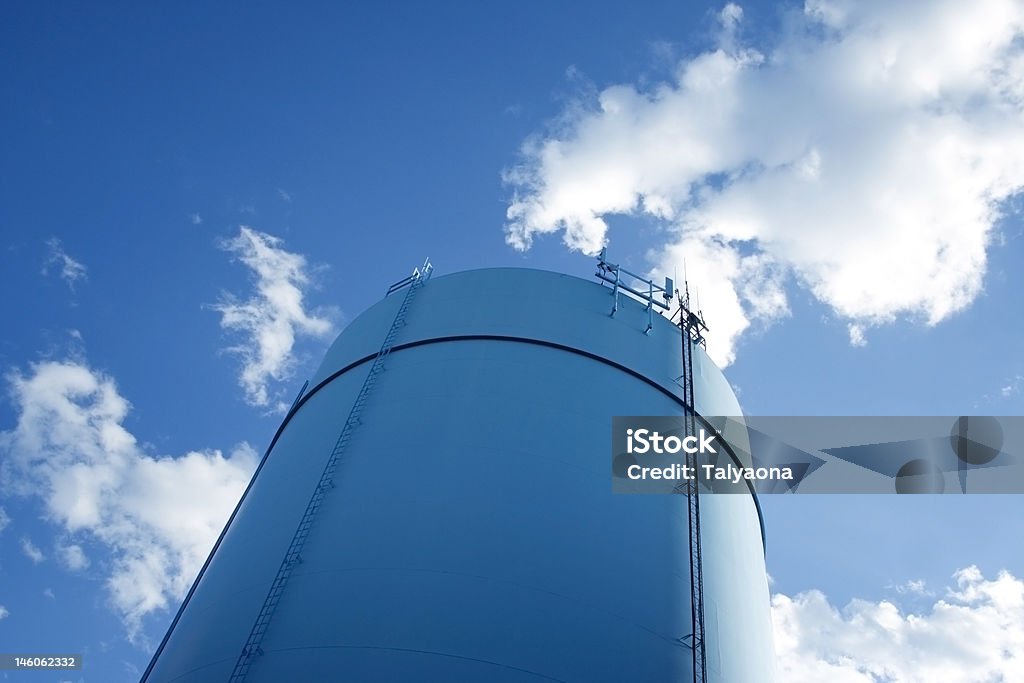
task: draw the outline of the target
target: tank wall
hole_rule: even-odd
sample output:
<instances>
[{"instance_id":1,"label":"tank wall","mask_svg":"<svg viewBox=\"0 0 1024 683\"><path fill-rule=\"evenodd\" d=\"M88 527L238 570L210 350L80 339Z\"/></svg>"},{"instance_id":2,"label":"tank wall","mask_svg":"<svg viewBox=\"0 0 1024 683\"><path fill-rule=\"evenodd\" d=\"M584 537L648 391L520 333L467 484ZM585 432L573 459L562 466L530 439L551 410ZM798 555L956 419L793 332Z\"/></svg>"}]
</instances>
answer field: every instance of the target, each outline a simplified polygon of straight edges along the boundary
<instances>
[{"instance_id":1,"label":"tank wall","mask_svg":"<svg viewBox=\"0 0 1024 683\"><path fill-rule=\"evenodd\" d=\"M347 680L611 681L688 679L690 651L677 640L690 632L685 500L679 496L612 496L607 447L612 415L678 413L679 337L672 324L659 318L653 333L645 337L646 311L627 299L612 319L610 290L586 281L536 271L488 269L434 279L419 291L397 343L423 342L391 353L303 553L303 561L290 580L249 681L332 679L344 672ZM365 362L331 379L308 397L287 424L153 669L150 681L226 681L369 365ZM706 495L704 526L705 583L709 606L709 660L715 681L771 681L761 664L771 647L760 525L752 497ZM351 324L330 350L313 385L377 350L400 302L400 294L380 303ZM739 414L735 399L717 368L698 358L697 395L719 414ZM657 389L622 368L642 373L666 391Z\"/></svg>"}]
</instances>

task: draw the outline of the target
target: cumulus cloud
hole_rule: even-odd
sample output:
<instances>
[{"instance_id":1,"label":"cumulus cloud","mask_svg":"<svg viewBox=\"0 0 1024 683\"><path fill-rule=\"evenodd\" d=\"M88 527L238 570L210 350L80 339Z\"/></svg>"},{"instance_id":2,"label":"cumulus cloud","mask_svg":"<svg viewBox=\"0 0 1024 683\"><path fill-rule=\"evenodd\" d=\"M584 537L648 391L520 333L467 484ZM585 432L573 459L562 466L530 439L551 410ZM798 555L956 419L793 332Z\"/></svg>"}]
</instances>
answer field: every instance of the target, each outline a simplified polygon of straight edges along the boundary
<instances>
[{"instance_id":1,"label":"cumulus cloud","mask_svg":"<svg viewBox=\"0 0 1024 683\"><path fill-rule=\"evenodd\" d=\"M652 275L682 273L683 257L712 325L710 351L721 364L733 361L738 337L753 323L768 323L788 314L786 288L803 287L848 323L852 344L864 344L866 329L902 318L934 325L967 306L981 291L993 229L1010 198L1024 187L1024 4L1015 0L913 2L809 0L770 46L742 45L736 35L743 9L730 2L721 12L717 47L681 60L671 78L649 87L615 84L569 108L555 128L524 143L520 162L504 174L514 193L507 213L506 240L517 249L528 249L538 235L560 233L567 247L593 254L609 241L607 217L623 214L661 227L662 244L649 253Z\"/></svg>"},{"instance_id":2,"label":"cumulus cloud","mask_svg":"<svg viewBox=\"0 0 1024 683\"><path fill-rule=\"evenodd\" d=\"M48 250L42 271L43 275L47 275L52 271L56 271L59 277L65 281L73 293L76 282L87 279L87 269L82 263L73 258L64 251L61 241L54 236L46 241Z\"/></svg>"},{"instance_id":3,"label":"cumulus cloud","mask_svg":"<svg viewBox=\"0 0 1024 683\"><path fill-rule=\"evenodd\" d=\"M35 564L42 562L45 558L45 557L41 550L27 537L23 537L21 540L21 547L24 554Z\"/></svg>"},{"instance_id":4,"label":"cumulus cloud","mask_svg":"<svg viewBox=\"0 0 1024 683\"><path fill-rule=\"evenodd\" d=\"M974 565L954 574L954 585L924 613L905 613L891 602L854 600L841 610L834 607L822 593L813 590L793 597L777 594L772 599L775 644L778 655L779 679L790 683L818 683L825 680L840 683L993 683L1024 680L1024 581L1005 571L988 580Z\"/></svg>"},{"instance_id":5,"label":"cumulus cloud","mask_svg":"<svg viewBox=\"0 0 1024 683\"><path fill-rule=\"evenodd\" d=\"M288 379L295 362L293 351L298 336L323 337L332 333L333 326L328 316L304 308L304 288L311 284L305 256L284 250L280 238L242 226L237 236L223 243L223 248L253 271L256 292L245 301L226 293L213 308L221 313L221 328L242 334L245 341L228 349L243 359L239 382L249 404L262 407L270 405L272 398L271 383Z\"/></svg>"},{"instance_id":6,"label":"cumulus cloud","mask_svg":"<svg viewBox=\"0 0 1024 683\"><path fill-rule=\"evenodd\" d=\"M0 433L0 480L9 494L41 497L49 518L68 535L86 534L109 548L113 557L106 583L113 606L121 616L131 637L136 636L143 616L184 595L253 472L258 457L244 442L228 455L216 450L193 451L177 457L156 456L146 452L123 424L131 406L119 393L113 379L79 362L46 361L33 366L29 373L14 372L8 376L10 392L18 416L15 428ZM60 545L59 557L70 568L83 568L89 561L78 544Z\"/></svg>"}]
</instances>

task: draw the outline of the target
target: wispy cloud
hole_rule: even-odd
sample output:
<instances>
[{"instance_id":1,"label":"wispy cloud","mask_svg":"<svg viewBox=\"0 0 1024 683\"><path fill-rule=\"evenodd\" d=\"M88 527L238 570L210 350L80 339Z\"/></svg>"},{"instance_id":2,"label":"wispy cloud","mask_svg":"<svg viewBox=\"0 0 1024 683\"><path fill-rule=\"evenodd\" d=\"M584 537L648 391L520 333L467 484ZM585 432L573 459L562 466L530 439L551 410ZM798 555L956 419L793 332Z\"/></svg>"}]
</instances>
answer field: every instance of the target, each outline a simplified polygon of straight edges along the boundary
<instances>
[{"instance_id":1,"label":"wispy cloud","mask_svg":"<svg viewBox=\"0 0 1024 683\"><path fill-rule=\"evenodd\" d=\"M1008 380L1000 389L999 393L1002 398L1009 398L1019 393L1024 385L1024 375L1018 374Z\"/></svg>"},{"instance_id":2,"label":"wispy cloud","mask_svg":"<svg viewBox=\"0 0 1024 683\"><path fill-rule=\"evenodd\" d=\"M292 203L292 195L285 190L281 188L277 188L277 192L281 199L287 203Z\"/></svg>"},{"instance_id":3,"label":"wispy cloud","mask_svg":"<svg viewBox=\"0 0 1024 683\"><path fill-rule=\"evenodd\" d=\"M227 349L243 359L239 379L246 401L255 406L270 406L275 396L270 384L288 379L295 362L294 349L297 336L320 338L332 334L333 328L330 317L322 312L307 310L304 303L305 289L311 284L305 256L284 250L280 238L242 226L237 236L223 243L223 248L248 267L254 276L255 293L244 300L226 293L213 308L221 313L221 328L242 334L243 342Z\"/></svg>"},{"instance_id":4,"label":"wispy cloud","mask_svg":"<svg viewBox=\"0 0 1024 683\"><path fill-rule=\"evenodd\" d=\"M6 511L4 507L0 506L0 534L10 525L11 519Z\"/></svg>"},{"instance_id":5,"label":"wispy cloud","mask_svg":"<svg viewBox=\"0 0 1024 683\"><path fill-rule=\"evenodd\" d=\"M203 220L200 214L196 213L192 213L190 216L190 220L193 225L199 225L203 223Z\"/></svg>"},{"instance_id":6,"label":"wispy cloud","mask_svg":"<svg viewBox=\"0 0 1024 683\"><path fill-rule=\"evenodd\" d=\"M0 604L0 620L2 620L8 617L10 613L8 609L4 606Z\"/></svg>"},{"instance_id":7,"label":"wispy cloud","mask_svg":"<svg viewBox=\"0 0 1024 683\"><path fill-rule=\"evenodd\" d=\"M108 547L113 557L106 583L113 607L120 614L131 637L137 636L142 617L181 598L200 567L254 469L258 457L244 442L227 455L218 450L192 451L176 457L147 454L124 425L130 403L120 395L113 379L79 361L49 361L33 365L28 373L14 372L7 377L18 419L14 429L0 432L0 482L8 495L38 496L43 500L48 517L68 536L85 534ZM61 560L67 567L82 569L89 562L79 545L59 543Z\"/></svg>"},{"instance_id":8,"label":"wispy cloud","mask_svg":"<svg viewBox=\"0 0 1024 683\"><path fill-rule=\"evenodd\" d=\"M81 546L77 544L65 544L58 543L56 550L62 564L67 568L73 571L80 571L89 567L90 561Z\"/></svg>"},{"instance_id":9,"label":"wispy cloud","mask_svg":"<svg viewBox=\"0 0 1024 683\"><path fill-rule=\"evenodd\" d=\"M977 567L971 566L954 574L954 586L922 613L905 613L892 602L855 600L842 609L836 609L820 591L811 591L791 597L777 593L772 600L775 645L778 656L779 680L789 683L819 683L826 680L841 683L973 683L1024 680L1024 581L1004 571L994 579L986 579ZM909 591L925 595L923 585L908 587Z\"/></svg>"},{"instance_id":10,"label":"wispy cloud","mask_svg":"<svg viewBox=\"0 0 1024 683\"><path fill-rule=\"evenodd\" d=\"M21 540L21 547L23 552L33 563L37 564L43 561L45 557L41 550L27 537L23 537Z\"/></svg>"},{"instance_id":11,"label":"wispy cloud","mask_svg":"<svg viewBox=\"0 0 1024 683\"><path fill-rule=\"evenodd\" d=\"M899 594L904 594L926 596L934 595L928 589L925 581L920 579L915 580L910 580L894 586L894 590Z\"/></svg>"},{"instance_id":12,"label":"wispy cloud","mask_svg":"<svg viewBox=\"0 0 1024 683\"><path fill-rule=\"evenodd\" d=\"M66 282L70 290L74 292L76 282L87 280L87 270L85 266L64 251L61 241L54 236L46 241L48 252L43 264L42 275L48 275L53 271L57 272L58 276Z\"/></svg>"},{"instance_id":13,"label":"wispy cloud","mask_svg":"<svg viewBox=\"0 0 1024 683\"><path fill-rule=\"evenodd\" d=\"M658 245L647 254L653 275L687 272L712 323L710 351L721 364L733 361L739 336L754 323L767 324L788 314L787 288L800 286L833 309L849 326L851 344L864 344L867 328L903 318L934 325L970 304L981 290L994 228L1010 198L1024 187L1024 5L1006 1L906 3L810 0L785 21L782 35L765 46L744 45L736 30L744 18L740 7L730 2L721 13L717 48L680 60L671 78L651 86L613 85L573 103L549 131L524 143L521 162L504 174L514 192L507 216L506 239L516 249L527 249L540 234L560 233L567 247L593 254L609 241L621 259L636 239L625 231L638 223L660 226ZM626 214L635 218L609 234L607 217Z\"/></svg>"}]
</instances>

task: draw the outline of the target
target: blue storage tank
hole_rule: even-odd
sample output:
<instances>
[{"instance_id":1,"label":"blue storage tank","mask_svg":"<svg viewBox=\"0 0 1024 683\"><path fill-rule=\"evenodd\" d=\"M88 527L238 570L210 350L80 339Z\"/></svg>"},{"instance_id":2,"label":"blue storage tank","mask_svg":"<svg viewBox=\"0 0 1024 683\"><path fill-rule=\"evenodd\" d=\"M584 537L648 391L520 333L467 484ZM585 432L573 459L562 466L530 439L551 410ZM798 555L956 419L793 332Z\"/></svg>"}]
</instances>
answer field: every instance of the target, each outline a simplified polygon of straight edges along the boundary
<instances>
[{"instance_id":1,"label":"blue storage tank","mask_svg":"<svg viewBox=\"0 0 1024 683\"><path fill-rule=\"evenodd\" d=\"M612 495L609 438L612 415L680 415L680 331L659 315L648 335L645 305L624 296L613 318L611 288L571 276L527 269L486 269L435 277L415 291L381 373L367 397L315 519L244 680L252 683L291 681L579 682L692 681L690 649L681 641L690 629L686 502L682 495ZM334 342L304 395L287 417L233 516L142 679L149 683L229 680L359 391L408 291L401 289L361 314ZM759 507L753 495L708 495L701 497L708 671L714 683L768 683L773 680L774 659ZM737 400L721 373L698 348L694 360L696 410L704 415L740 415Z\"/></svg>"}]
</instances>

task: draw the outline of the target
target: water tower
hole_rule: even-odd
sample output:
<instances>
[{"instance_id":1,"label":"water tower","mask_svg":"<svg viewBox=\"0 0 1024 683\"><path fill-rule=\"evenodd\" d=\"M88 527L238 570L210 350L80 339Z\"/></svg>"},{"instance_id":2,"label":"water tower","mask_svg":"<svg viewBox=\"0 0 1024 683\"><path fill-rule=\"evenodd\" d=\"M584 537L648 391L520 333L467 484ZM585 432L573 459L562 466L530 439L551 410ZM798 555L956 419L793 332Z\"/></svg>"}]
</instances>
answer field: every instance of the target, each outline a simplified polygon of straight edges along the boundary
<instances>
[{"instance_id":1,"label":"water tower","mask_svg":"<svg viewBox=\"0 0 1024 683\"><path fill-rule=\"evenodd\" d=\"M377 682L693 682L686 495L613 495L609 462L609 428L615 415L680 415L682 408L680 328L625 291L576 277L527 269L485 269L431 277L429 266L402 281L343 331L278 430L258 470L143 677L145 683L326 681ZM701 496L704 616L707 680L724 683L772 682L774 662L760 510L754 494ZM697 412L706 415L739 415L738 401L721 373L697 346L691 360Z\"/></svg>"}]
</instances>

